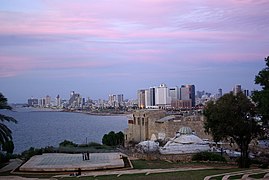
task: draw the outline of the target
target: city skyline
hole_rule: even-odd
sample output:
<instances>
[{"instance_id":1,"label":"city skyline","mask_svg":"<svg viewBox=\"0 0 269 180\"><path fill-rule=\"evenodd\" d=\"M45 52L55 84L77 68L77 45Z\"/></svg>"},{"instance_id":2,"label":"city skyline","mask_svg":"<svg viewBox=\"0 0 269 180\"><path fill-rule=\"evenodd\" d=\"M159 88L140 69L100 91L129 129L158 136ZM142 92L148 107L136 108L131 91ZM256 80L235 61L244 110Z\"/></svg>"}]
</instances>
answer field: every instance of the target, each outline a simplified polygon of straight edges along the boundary
<instances>
[{"instance_id":1,"label":"city skyline","mask_svg":"<svg viewBox=\"0 0 269 180\"><path fill-rule=\"evenodd\" d=\"M254 82L255 76L265 66L264 59L268 55L269 39L269 11L269 2L264 0L256 1L244 1L230 0L222 2L211 0L203 1L187 0L142 0L91 1L79 0L75 1L21 0L3 0L0 7L0 80L1 86L0 90L8 99L10 103L24 103L30 96L41 97L48 95L67 95L73 90L87 96L97 99L106 99L109 94L124 94L126 99L136 98L136 91L150 86L165 83L170 87L185 84L195 84L197 90L203 90L216 94L221 87L224 92L229 92L237 83L247 90L260 89Z\"/></svg>"}]
</instances>

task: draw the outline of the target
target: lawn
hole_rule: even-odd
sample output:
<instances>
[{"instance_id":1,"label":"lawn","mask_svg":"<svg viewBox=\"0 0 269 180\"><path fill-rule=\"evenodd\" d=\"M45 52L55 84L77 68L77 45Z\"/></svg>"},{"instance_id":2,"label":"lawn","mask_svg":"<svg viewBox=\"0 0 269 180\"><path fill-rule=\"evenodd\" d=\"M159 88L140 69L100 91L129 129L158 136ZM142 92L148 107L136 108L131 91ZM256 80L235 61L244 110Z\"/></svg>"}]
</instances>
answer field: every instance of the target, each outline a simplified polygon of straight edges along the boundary
<instances>
[{"instance_id":1,"label":"lawn","mask_svg":"<svg viewBox=\"0 0 269 180\"><path fill-rule=\"evenodd\" d=\"M119 177L118 177L115 175L106 176L90 177L81 177L78 179L87 180L97 180L95 179L102 180L133 180L137 179L142 180L152 180L150 179L158 180L179 180L177 179L184 180L200 180L209 175L219 174L229 172L235 171L239 171L241 169L211 169L207 170L200 170L186 171L167 173L150 174L148 175L142 174L138 174L122 175ZM77 179L77 177L71 177L69 178L62 178L65 179L69 180L73 179Z\"/></svg>"}]
</instances>

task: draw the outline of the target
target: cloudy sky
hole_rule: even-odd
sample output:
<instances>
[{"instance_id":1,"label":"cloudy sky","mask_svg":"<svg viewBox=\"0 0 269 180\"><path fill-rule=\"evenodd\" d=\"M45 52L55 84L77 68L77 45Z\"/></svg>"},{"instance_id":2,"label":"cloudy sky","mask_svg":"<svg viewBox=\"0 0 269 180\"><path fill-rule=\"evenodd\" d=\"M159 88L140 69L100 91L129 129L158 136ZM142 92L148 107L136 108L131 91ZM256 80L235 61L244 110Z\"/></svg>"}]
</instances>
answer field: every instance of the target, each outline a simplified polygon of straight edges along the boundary
<instances>
[{"instance_id":1,"label":"cloudy sky","mask_svg":"<svg viewBox=\"0 0 269 180\"><path fill-rule=\"evenodd\" d=\"M197 90L205 90L216 94L218 87L228 92L236 84L241 84L243 88L251 90L259 88L254 82L255 75L265 66L264 58L269 55L269 0L227 0L223 1L209 0L1 0L0 14L0 91L12 102L24 102L32 96L40 98L48 95L55 97L59 94L64 98L68 98L70 91L74 90L86 97L107 99L108 94L116 94L123 93L126 98L136 98L136 90L165 83L169 86L180 86L184 84L194 84Z\"/></svg>"}]
</instances>

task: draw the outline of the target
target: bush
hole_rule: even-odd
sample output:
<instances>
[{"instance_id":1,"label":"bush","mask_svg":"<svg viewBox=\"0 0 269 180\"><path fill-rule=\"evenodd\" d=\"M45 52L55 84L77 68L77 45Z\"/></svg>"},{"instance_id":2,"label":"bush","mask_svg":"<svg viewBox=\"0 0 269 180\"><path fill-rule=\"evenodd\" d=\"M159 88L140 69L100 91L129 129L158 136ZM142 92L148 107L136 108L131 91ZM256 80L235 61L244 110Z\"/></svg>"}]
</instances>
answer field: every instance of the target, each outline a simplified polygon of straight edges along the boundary
<instances>
[{"instance_id":1,"label":"bush","mask_svg":"<svg viewBox=\"0 0 269 180\"><path fill-rule=\"evenodd\" d=\"M73 142L68 140L65 140L59 144L59 146L68 147L66 146L71 147L77 147L78 145L74 143Z\"/></svg>"},{"instance_id":2,"label":"bush","mask_svg":"<svg viewBox=\"0 0 269 180\"><path fill-rule=\"evenodd\" d=\"M10 160L10 156L6 154L0 152L0 163L5 163L9 161Z\"/></svg>"},{"instance_id":3,"label":"bush","mask_svg":"<svg viewBox=\"0 0 269 180\"><path fill-rule=\"evenodd\" d=\"M102 145L98 143L94 142L91 142L87 144L81 144L77 146L79 147L102 147Z\"/></svg>"},{"instance_id":4,"label":"bush","mask_svg":"<svg viewBox=\"0 0 269 180\"><path fill-rule=\"evenodd\" d=\"M117 146L122 145L123 147L124 143L124 135L121 131L117 133L116 133L113 131L109 132L109 133L104 135L102 139L102 143L105 145L110 146Z\"/></svg>"},{"instance_id":5,"label":"bush","mask_svg":"<svg viewBox=\"0 0 269 180\"><path fill-rule=\"evenodd\" d=\"M212 161L227 162L227 161L224 157L219 154L214 153L210 152L198 152L200 153L195 153L197 154L193 155L192 160L195 161Z\"/></svg>"},{"instance_id":6,"label":"bush","mask_svg":"<svg viewBox=\"0 0 269 180\"><path fill-rule=\"evenodd\" d=\"M31 158L33 156L37 155L41 155L42 153L42 149L36 149L32 147L27 150L23 152L22 152L21 156L27 160Z\"/></svg>"},{"instance_id":7,"label":"bush","mask_svg":"<svg viewBox=\"0 0 269 180\"><path fill-rule=\"evenodd\" d=\"M8 152L6 153L12 154L14 150L14 145L13 141L9 141L5 142L2 146L2 150Z\"/></svg>"}]
</instances>

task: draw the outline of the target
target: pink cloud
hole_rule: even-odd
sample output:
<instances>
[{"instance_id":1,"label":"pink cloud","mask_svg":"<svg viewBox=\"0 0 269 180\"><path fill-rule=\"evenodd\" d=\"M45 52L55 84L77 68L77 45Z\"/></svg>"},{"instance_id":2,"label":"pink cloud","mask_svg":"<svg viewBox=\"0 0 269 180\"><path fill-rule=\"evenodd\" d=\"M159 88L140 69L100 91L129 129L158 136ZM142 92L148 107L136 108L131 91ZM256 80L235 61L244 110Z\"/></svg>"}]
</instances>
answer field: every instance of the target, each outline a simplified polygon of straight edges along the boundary
<instances>
[{"instance_id":1,"label":"pink cloud","mask_svg":"<svg viewBox=\"0 0 269 180\"><path fill-rule=\"evenodd\" d=\"M25 58L26 57L10 56L0 56L0 78L3 77L10 77L15 76L24 72L28 71L28 70L33 68L33 59Z\"/></svg>"}]
</instances>

